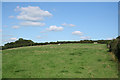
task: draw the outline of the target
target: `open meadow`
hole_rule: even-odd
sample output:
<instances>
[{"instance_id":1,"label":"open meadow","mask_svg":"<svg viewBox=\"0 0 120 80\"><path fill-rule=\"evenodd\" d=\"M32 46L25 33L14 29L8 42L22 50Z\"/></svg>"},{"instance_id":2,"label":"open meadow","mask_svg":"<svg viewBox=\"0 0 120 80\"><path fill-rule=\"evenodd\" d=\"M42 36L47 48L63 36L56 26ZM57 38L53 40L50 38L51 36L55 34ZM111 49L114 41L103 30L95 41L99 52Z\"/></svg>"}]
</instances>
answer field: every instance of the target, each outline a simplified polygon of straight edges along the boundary
<instances>
[{"instance_id":1,"label":"open meadow","mask_svg":"<svg viewBox=\"0 0 120 80\"><path fill-rule=\"evenodd\" d=\"M2 74L3 78L117 78L118 76L117 62L114 61L113 56L114 55L111 55L106 46L106 44L63 44L59 45L51 45L35 46L23 47L10 49L4 50L2 52Z\"/></svg>"}]
</instances>

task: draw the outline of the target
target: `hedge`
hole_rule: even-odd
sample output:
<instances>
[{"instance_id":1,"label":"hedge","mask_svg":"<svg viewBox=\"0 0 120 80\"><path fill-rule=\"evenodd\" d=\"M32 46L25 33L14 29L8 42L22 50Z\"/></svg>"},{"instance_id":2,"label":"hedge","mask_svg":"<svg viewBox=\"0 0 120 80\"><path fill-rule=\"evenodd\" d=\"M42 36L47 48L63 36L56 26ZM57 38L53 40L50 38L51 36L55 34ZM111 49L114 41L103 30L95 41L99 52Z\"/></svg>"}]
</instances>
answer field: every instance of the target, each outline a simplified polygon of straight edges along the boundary
<instances>
[{"instance_id":1,"label":"hedge","mask_svg":"<svg viewBox=\"0 0 120 80\"><path fill-rule=\"evenodd\" d=\"M120 36L110 42L108 45L109 51L114 53L120 63Z\"/></svg>"},{"instance_id":2,"label":"hedge","mask_svg":"<svg viewBox=\"0 0 120 80\"><path fill-rule=\"evenodd\" d=\"M42 45L55 44L60 44L58 43L62 44L75 43L92 43L97 42L101 44L106 44L111 40L93 40L95 41L91 40L87 40L73 41L63 41L51 42L37 43L35 43L31 40L27 40L20 38L20 39L14 42L12 42L8 43L3 46L2 45L2 50L12 48L14 48L26 46L31 46Z\"/></svg>"}]
</instances>

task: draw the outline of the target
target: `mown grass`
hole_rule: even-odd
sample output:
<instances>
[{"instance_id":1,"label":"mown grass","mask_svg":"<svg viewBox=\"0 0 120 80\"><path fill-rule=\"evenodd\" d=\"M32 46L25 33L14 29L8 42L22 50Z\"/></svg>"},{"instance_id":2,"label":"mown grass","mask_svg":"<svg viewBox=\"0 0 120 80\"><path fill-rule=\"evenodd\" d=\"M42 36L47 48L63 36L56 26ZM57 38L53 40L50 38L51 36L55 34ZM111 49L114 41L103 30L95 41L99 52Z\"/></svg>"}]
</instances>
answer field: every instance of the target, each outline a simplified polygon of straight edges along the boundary
<instances>
[{"instance_id":1,"label":"mown grass","mask_svg":"<svg viewBox=\"0 0 120 80\"><path fill-rule=\"evenodd\" d=\"M3 68L2 67L3 74L3 78L117 78L118 71L117 67L117 63L113 60L112 59L111 61L112 57L107 50L106 45L104 44L63 44L59 45L49 45L39 46L25 47L13 49L3 50L2 59L3 60L2 64Z\"/></svg>"}]
</instances>

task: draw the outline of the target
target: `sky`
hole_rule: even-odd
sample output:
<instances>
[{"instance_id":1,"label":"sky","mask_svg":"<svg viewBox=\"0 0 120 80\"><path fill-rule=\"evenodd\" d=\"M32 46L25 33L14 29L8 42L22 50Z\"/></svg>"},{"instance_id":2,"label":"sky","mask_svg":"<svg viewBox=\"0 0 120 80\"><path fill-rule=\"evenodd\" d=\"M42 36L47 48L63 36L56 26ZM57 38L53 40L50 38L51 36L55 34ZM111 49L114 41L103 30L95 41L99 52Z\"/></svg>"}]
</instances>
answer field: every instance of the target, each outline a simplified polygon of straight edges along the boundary
<instances>
[{"instance_id":1,"label":"sky","mask_svg":"<svg viewBox=\"0 0 120 80\"><path fill-rule=\"evenodd\" d=\"M119 2L119 0L35 0L37 1L33 0L2 0L2 2Z\"/></svg>"},{"instance_id":2,"label":"sky","mask_svg":"<svg viewBox=\"0 0 120 80\"><path fill-rule=\"evenodd\" d=\"M8 42L14 41L20 38L29 39L34 41L35 42L42 42L61 41L70 41L89 40L103 40L101 39L107 40L115 38L118 36L118 3L116 2L3 2L2 5L2 30L0 30L2 33L3 39L2 37L3 44L7 43Z\"/></svg>"}]
</instances>

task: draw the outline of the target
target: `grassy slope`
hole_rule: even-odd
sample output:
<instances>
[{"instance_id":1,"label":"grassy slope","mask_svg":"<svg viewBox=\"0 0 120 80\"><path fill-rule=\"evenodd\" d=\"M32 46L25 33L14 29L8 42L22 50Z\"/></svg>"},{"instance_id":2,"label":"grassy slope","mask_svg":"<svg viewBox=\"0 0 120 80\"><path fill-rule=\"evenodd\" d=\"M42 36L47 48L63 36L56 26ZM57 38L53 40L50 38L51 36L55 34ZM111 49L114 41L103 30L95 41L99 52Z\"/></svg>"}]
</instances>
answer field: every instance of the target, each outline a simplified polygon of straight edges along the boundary
<instances>
[{"instance_id":1,"label":"grassy slope","mask_svg":"<svg viewBox=\"0 0 120 80\"><path fill-rule=\"evenodd\" d=\"M0 49L0 80L2 77L2 51Z\"/></svg>"},{"instance_id":2,"label":"grassy slope","mask_svg":"<svg viewBox=\"0 0 120 80\"><path fill-rule=\"evenodd\" d=\"M107 52L107 49L105 44L64 44L60 45L47 45L41 46L25 47L13 49L5 50L3 50L3 56L2 54L3 62L3 78L116 78L117 76L117 63L111 60L112 59L111 55Z\"/></svg>"}]
</instances>

